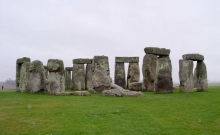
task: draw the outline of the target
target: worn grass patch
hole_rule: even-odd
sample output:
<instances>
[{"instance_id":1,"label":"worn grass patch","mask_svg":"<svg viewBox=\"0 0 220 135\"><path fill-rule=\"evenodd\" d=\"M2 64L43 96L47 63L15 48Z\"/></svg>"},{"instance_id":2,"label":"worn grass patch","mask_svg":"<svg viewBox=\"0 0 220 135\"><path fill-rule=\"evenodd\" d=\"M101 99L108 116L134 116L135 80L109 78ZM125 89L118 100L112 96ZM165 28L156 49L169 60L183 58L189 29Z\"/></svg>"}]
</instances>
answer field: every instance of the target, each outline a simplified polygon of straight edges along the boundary
<instances>
[{"instance_id":1,"label":"worn grass patch","mask_svg":"<svg viewBox=\"0 0 220 135\"><path fill-rule=\"evenodd\" d=\"M93 94L89 97L59 96L44 94L40 94L20 93L13 90L6 91L0 91L0 135L7 135L11 134L22 135L34 135L38 134L43 135L82 135L86 134L93 135L117 135L121 134L126 135L160 134L175 135L201 134L202 135L219 135L220 131L220 87L210 87L208 92L179 93L176 89L173 94L155 94L151 92L145 92L145 97L104 97L100 94Z\"/></svg>"}]
</instances>

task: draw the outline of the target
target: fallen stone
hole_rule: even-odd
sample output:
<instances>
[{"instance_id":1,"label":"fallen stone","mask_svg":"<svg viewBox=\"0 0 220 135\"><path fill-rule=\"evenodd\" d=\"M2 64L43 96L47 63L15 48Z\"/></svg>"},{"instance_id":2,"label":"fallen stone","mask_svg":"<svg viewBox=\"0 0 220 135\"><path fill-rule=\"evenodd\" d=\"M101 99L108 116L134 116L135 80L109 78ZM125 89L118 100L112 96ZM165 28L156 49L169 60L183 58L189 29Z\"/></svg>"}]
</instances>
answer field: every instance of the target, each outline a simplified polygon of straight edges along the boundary
<instances>
[{"instance_id":1,"label":"fallen stone","mask_svg":"<svg viewBox=\"0 0 220 135\"><path fill-rule=\"evenodd\" d=\"M204 60L204 56L200 54L186 54L182 56L184 60L188 60L199 61L203 61Z\"/></svg>"},{"instance_id":2,"label":"fallen stone","mask_svg":"<svg viewBox=\"0 0 220 135\"><path fill-rule=\"evenodd\" d=\"M58 96L66 96L70 95L77 96L90 96L90 93L87 91L76 91L72 92L60 92L55 94Z\"/></svg>"},{"instance_id":3,"label":"fallen stone","mask_svg":"<svg viewBox=\"0 0 220 135\"><path fill-rule=\"evenodd\" d=\"M170 50L168 49L163 48L151 47L146 47L144 50L146 54L152 54L165 56L169 56L170 52Z\"/></svg>"},{"instance_id":4,"label":"fallen stone","mask_svg":"<svg viewBox=\"0 0 220 135\"><path fill-rule=\"evenodd\" d=\"M193 92L194 85L193 80L193 61L191 60L179 60L179 76L180 84L179 89L180 87L180 92Z\"/></svg>"},{"instance_id":5,"label":"fallen stone","mask_svg":"<svg viewBox=\"0 0 220 135\"><path fill-rule=\"evenodd\" d=\"M151 54L146 54L143 59L142 71L143 73L143 89L144 91L153 92L155 88L154 87L154 83L156 75L156 64L158 57L157 59L157 55Z\"/></svg>"},{"instance_id":6,"label":"fallen stone","mask_svg":"<svg viewBox=\"0 0 220 135\"><path fill-rule=\"evenodd\" d=\"M73 64L91 64L93 60L94 59L81 58L79 59L73 59Z\"/></svg>"},{"instance_id":7,"label":"fallen stone","mask_svg":"<svg viewBox=\"0 0 220 135\"><path fill-rule=\"evenodd\" d=\"M115 62L118 63L139 63L139 57L115 57Z\"/></svg>"},{"instance_id":8,"label":"fallen stone","mask_svg":"<svg viewBox=\"0 0 220 135\"><path fill-rule=\"evenodd\" d=\"M129 90L140 91L144 90L142 89L143 83L141 82L132 82L134 83L130 83L129 88Z\"/></svg>"}]
</instances>

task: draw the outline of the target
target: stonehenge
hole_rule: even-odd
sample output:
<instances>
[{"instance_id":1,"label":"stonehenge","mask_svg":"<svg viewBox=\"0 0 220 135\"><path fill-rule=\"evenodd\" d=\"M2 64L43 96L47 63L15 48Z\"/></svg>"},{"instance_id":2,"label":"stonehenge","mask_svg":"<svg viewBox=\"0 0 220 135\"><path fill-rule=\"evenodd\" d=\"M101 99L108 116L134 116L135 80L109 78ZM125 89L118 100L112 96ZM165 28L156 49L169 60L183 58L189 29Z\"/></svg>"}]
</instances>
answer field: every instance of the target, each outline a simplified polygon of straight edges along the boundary
<instances>
[{"instance_id":1,"label":"stonehenge","mask_svg":"<svg viewBox=\"0 0 220 135\"><path fill-rule=\"evenodd\" d=\"M92 82L91 79L92 65L93 59L89 59L85 58L87 59L73 59L72 77L72 88L75 90L84 90L89 88L92 87L91 82ZM84 64L88 64L86 65L86 69L85 71Z\"/></svg>"},{"instance_id":2,"label":"stonehenge","mask_svg":"<svg viewBox=\"0 0 220 135\"><path fill-rule=\"evenodd\" d=\"M179 72L180 88L180 92L193 92L193 89L196 88L198 92L203 91L207 91L208 86L207 79L207 71L206 66L204 62L204 56L200 54L186 54L181 57L184 59L179 60ZM197 61L197 63L193 76L193 61Z\"/></svg>"},{"instance_id":3,"label":"stonehenge","mask_svg":"<svg viewBox=\"0 0 220 135\"><path fill-rule=\"evenodd\" d=\"M49 59L46 66L39 60L35 60L31 62L31 59L27 57L20 58L16 60L16 91L21 92L39 93L47 91L50 94L61 96L71 95L80 96L89 96L90 92L101 93L105 96L117 96L121 97L128 96L143 96L144 94L138 91L154 92L155 94L160 93L173 93L172 64L170 57L170 50L165 48L151 47L144 48L145 55L143 58L142 70L143 76L143 82L140 82L140 76L139 57L115 57L115 61L114 84L110 75L109 59L108 56L94 56L93 59L85 58L72 59L73 66L64 68L64 64L62 60L58 59ZM191 53L182 55L182 59L179 60L179 76L180 84L179 86L180 92L192 92L196 88L198 92L207 91L208 88L206 64L204 62L204 56L200 54L195 54ZM127 71L127 76L126 78L125 63L129 63ZM65 92L65 89L70 89L75 91L73 92ZM194 67L193 61L197 61L196 67Z\"/></svg>"},{"instance_id":4,"label":"stonehenge","mask_svg":"<svg viewBox=\"0 0 220 135\"><path fill-rule=\"evenodd\" d=\"M24 58L20 58L16 60L16 91L21 92L26 92L28 91L27 89L29 76L29 72L30 60L31 62L30 58L26 57L22 57Z\"/></svg>"},{"instance_id":5,"label":"stonehenge","mask_svg":"<svg viewBox=\"0 0 220 135\"><path fill-rule=\"evenodd\" d=\"M114 78L115 84L116 84L124 88L129 88L129 84L134 82L138 82L140 78L139 60L139 57L115 57L115 80ZM124 63L129 63L129 66L127 76L127 80L125 78L125 68ZM126 83L127 82L127 85Z\"/></svg>"},{"instance_id":6,"label":"stonehenge","mask_svg":"<svg viewBox=\"0 0 220 135\"><path fill-rule=\"evenodd\" d=\"M172 70L172 64L169 56L170 52L170 50L169 49L153 47L146 47L144 50L146 54L143 59L142 71L143 73L143 90L146 91L151 91L157 93L172 93L173 89Z\"/></svg>"}]
</instances>

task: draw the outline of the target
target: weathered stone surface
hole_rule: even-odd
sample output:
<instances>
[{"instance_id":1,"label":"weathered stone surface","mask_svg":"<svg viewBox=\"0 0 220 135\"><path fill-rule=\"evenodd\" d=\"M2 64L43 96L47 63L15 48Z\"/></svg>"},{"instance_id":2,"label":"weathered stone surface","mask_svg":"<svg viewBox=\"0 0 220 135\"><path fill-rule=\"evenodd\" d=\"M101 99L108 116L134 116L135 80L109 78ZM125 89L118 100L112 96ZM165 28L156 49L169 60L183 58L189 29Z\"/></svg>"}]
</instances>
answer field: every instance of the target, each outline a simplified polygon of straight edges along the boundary
<instances>
[{"instance_id":1,"label":"weathered stone surface","mask_svg":"<svg viewBox=\"0 0 220 135\"><path fill-rule=\"evenodd\" d=\"M139 63L139 57L115 57L115 62L118 63Z\"/></svg>"},{"instance_id":2,"label":"weathered stone surface","mask_svg":"<svg viewBox=\"0 0 220 135\"><path fill-rule=\"evenodd\" d=\"M171 93L173 92L173 88L172 71L172 66L171 61L169 57L169 56L165 57L160 57L157 61L156 67L156 71L155 88L155 93Z\"/></svg>"},{"instance_id":3,"label":"weathered stone surface","mask_svg":"<svg viewBox=\"0 0 220 135\"><path fill-rule=\"evenodd\" d=\"M28 82L28 88L31 93L35 93L44 92L46 89L46 81L45 70L42 62L38 60L36 60L31 62L29 72L30 70L30 74Z\"/></svg>"},{"instance_id":4,"label":"weathered stone surface","mask_svg":"<svg viewBox=\"0 0 220 135\"><path fill-rule=\"evenodd\" d=\"M105 90L102 92L103 96L109 96L124 97L138 97L143 96L145 95L141 92L132 91L123 89L123 88L115 84L111 84L111 88L113 89L109 90Z\"/></svg>"},{"instance_id":5,"label":"weathered stone surface","mask_svg":"<svg viewBox=\"0 0 220 135\"><path fill-rule=\"evenodd\" d=\"M65 74L63 61L58 59L49 59L47 64L47 68L49 72L58 72L62 75L64 75Z\"/></svg>"},{"instance_id":6,"label":"weathered stone surface","mask_svg":"<svg viewBox=\"0 0 220 135\"><path fill-rule=\"evenodd\" d=\"M145 91L149 91L153 92L154 90L154 83L156 75L156 64L158 57L157 59L157 55L151 54L146 54L143 59L142 71L143 73L143 90Z\"/></svg>"},{"instance_id":7,"label":"weathered stone surface","mask_svg":"<svg viewBox=\"0 0 220 135\"><path fill-rule=\"evenodd\" d=\"M139 64L137 63L129 63L128 71L127 78L127 88L129 88L129 84L135 82L139 82L140 77L140 73Z\"/></svg>"},{"instance_id":8,"label":"weathered stone surface","mask_svg":"<svg viewBox=\"0 0 220 135\"><path fill-rule=\"evenodd\" d=\"M90 93L87 91L76 91L72 92L60 92L55 94L58 96L66 96L70 95L75 96L90 96Z\"/></svg>"},{"instance_id":9,"label":"weathered stone surface","mask_svg":"<svg viewBox=\"0 0 220 135\"><path fill-rule=\"evenodd\" d=\"M198 92L203 91L207 91L208 89L207 75L207 71L205 63L202 61L201 62L197 62L197 68L196 66L197 70L197 90Z\"/></svg>"},{"instance_id":10,"label":"weathered stone surface","mask_svg":"<svg viewBox=\"0 0 220 135\"><path fill-rule=\"evenodd\" d=\"M74 88L72 89L77 90L85 90L85 75L84 64L74 64L73 67L72 76L73 86Z\"/></svg>"},{"instance_id":11,"label":"weathered stone surface","mask_svg":"<svg viewBox=\"0 0 220 135\"><path fill-rule=\"evenodd\" d=\"M120 63L116 62L115 65L115 76L114 83L124 88L126 88L126 83L125 74L125 70L124 63Z\"/></svg>"},{"instance_id":12,"label":"weathered stone surface","mask_svg":"<svg viewBox=\"0 0 220 135\"><path fill-rule=\"evenodd\" d=\"M179 89L180 87L180 92L193 92L194 83L193 82L193 61L191 60L179 60L179 75L180 85Z\"/></svg>"},{"instance_id":13,"label":"weathered stone surface","mask_svg":"<svg viewBox=\"0 0 220 135\"><path fill-rule=\"evenodd\" d=\"M30 58L26 57L22 57L24 58L20 58L16 60L16 90L19 91L20 91L19 86L20 81L20 77L21 67L23 63L30 63L31 59L30 61Z\"/></svg>"},{"instance_id":14,"label":"weathered stone surface","mask_svg":"<svg viewBox=\"0 0 220 135\"><path fill-rule=\"evenodd\" d=\"M93 89L92 79L93 69L93 64L87 64L86 67L86 89L88 89L86 90Z\"/></svg>"},{"instance_id":15,"label":"weathered stone surface","mask_svg":"<svg viewBox=\"0 0 220 135\"><path fill-rule=\"evenodd\" d=\"M65 72L65 85L67 86L64 86L68 89L72 89L73 87L71 75L72 74L71 71L66 69Z\"/></svg>"},{"instance_id":16,"label":"weathered stone surface","mask_svg":"<svg viewBox=\"0 0 220 135\"><path fill-rule=\"evenodd\" d=\"M110 75L109 64L108 57L106 56L94 56L93 63L94 68L92 77L92 81L93 87L95 91L100 93L101 92L106 89L109 89L110 88L111 80Z\"/></svg>"},{"instance_id":17,"label":"weathered stone surface","mask_svg":"<svg viewBox=\"0 0 220 135\"><path fill-rule=\"evenodd\" d=\"M73 69L73 67L66 67L65 70L68 71L72 71Z\"/></svg>"},{"instance_id":18,"label":"weathered stone surface","mask_svg":"<svg viewBox=\"0 0 220 135\"><path fill-rule=\"evenodd\" d=\"M45 75L47 79L49 74L49 73L47 69L47 66L44 66L45 71Z\"/></svg>"},{"instance_id":19,"label":"weathered stone surface","mask_svg":"<svg viewBox=\"0 0 220 135\"><path fill-rule=\"evenodd\" d=\"M29 62L25 62L21 65L20 74L19 80L18 87L17 91L23 92L27 92L28 90L27 86L28 86L29 73L29 69L30 63Z\"/></svg>"},{"instance_id":20,"label":"weathered stone surface","mask_svg":"<svg viewBox=\"0 0 220 135\"><path fill-rule=\"evenodd\" d=\"M73 59L73 64L91 64L93 60L94 59L85 58L81 58L79 59Z\"/></svg>"},{"instance_id":21,"label":"weathered stone surface","mask_svg":"<svg viewBox=\"0 0 220 135\"><path fill-rule=\"evenodd\" d=\"M194 71L193 80L194 84L194 88L196 88L197 90L198 85L197 87L198 83L197 76L197 68L195 68Z\"/></svg>"},{"instance_id":22,"label":"weathered stone surface","mask_svg":"<svg viewBox=\"0 0 220 135\"><path fill-rule=\"evenodd\" d=\"M188 60L199 61L203 61L204 60L204 56L200 54L186 54L182 56L184 60Z\"/></svg>"},{"instance_id":23,"label":"weathered stone surface","mask_svg":"<svg viewBox=\"0 0 220 135\"><path fill-rule=\"evenodd\" d=\"M65 90L65 80L64 75L62 75L58 72L50 72L49 77L48 75L47 89L49 94L55 94L60 92L64 92Z\"/></svg>"},{"instance_id":24,"label":"weathered stone surface","mask_svg":"<svg viewBox=\"0 0 220 135\"><path fill-rule=\"evenodd\" d=\"M142 89L143 85L143 83L141 82L134 82L129 84L129 89L131 90L138 91L142 91L143 87Z\"/></svg>"},{"instance_id":25,"label":"weathered stone surface","mask_svg":"<svg viewBox=\"0 0 220 135\"><path fill-rule=\"evenodd\" d=\"M170 52L170 49L163 48L151 47L146 47L144 50L146 54L152 54L165 56L169 56Z\"/></svg>"}]
</instances>

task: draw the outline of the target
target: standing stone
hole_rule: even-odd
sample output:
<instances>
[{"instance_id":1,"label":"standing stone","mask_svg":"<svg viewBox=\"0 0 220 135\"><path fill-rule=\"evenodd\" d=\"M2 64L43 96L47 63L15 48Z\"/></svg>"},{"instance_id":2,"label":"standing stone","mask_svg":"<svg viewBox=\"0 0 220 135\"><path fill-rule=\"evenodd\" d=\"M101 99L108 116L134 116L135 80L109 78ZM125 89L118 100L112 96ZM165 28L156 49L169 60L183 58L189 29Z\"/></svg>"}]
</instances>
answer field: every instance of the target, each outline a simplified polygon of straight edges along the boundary
<instances>
[{"instance_id":1,"label":"standing stone","mask_svg":"<svg viewBox=\"0 0 220 135\"><path fill-rule=\"evenodd\" d=\"M20 81L21 73L21 68L23 63L27 63L25 64L27 69L26 71L29 72L28 70L29 68L28 62L29 64L31 60L29 59L31 58L25 57L22 58L20 58L16 60L16 91L20 92L20 90L19 86L22 81ZM29 73L25 73L27 76L28 74ZM22 75L23 77L26 75ZM23 86L21 87L25 87L27 86ZM28 75L27 77L28 80Z\"/></svg>"},{"instance_id":2,"label":"standing stone","mask_svg":"<svg viewBox=\"0 0 220 135\"><path fill-rule=\"evenodd\" d=\"M49 73L47 69L47 66L44 66L45 71L45 75L47 79L48 77L48 75Z\"/></svg>"},{"instance_id":3,"label":"standing stone","mask_svg":"<svg viewBox=\"0 0 220 135\"><path fill-rule=\"evenodd\" d=\"M196 66L197 70L197 90L198 92L203 91L207 91L208 87L207 76L207 71L205 63L202 61L198 61L197 64L197 68Z\"/></svg>"},{"instance_id":4,"label":"standing stone","mask_svg":"<svg viewBox=\"0 0 220 135\"><path fill-rule=\"evenodd\" d=\"M193 76L194 88L198 89L197 88L198 81L197 78L197 67L196 69L195 67Z\"/></svg>"},{"instance_id":5,"label":"standing stone","mask_svg":"<svg viewBox=\"0 0 220 135\"><path fill-rule=\"evenodd\" d=\"M179 72L180 88L180 92L193 92L194 83L193 82L193 61L191 60L179 60Z\"/></svg>"},{"instance_id":6,"label":"standing stone","mask_svg":"<svg viewBox=\"0 0 220 135\"><path fill-rule=\"evenodd\" d=\"M30 74L28 82L28 88L31 93L33 93L44 92L46 89L46 81L45 70L42 62L38 60L34 60L36 61L31 62L30 67Z\"/></svg>"},{"instance_id":7,"label":"standing stone","mask_svg":"<svg viewBox=\"0 0 220 135\"><path fill-rule=\"evenodd\" d=\"M156 64L158 57L157 59L157 55L151 54L146 54L143 59L142 71L143 73L143 89L146 91L152 91L150 92L154 91L154 84L156 73Z\"/></svg>"},{"instance_id":8,"label":"standing stone","mask_svg":"<svg viewBox=\"0 0 220 135\"><path fill-rule=\"evenodd\" d=\"M51 94L55 94L60 92L64 92L65 90L65 86L64 69L64 65L62 60L56 59L49 59L47 65L49 73L48 80L47 89L50 95Z\"/></svg>"},{"instance_id":9,"label":"standing stone","mask_svg":"<svg viewBox=\"0 0 220 135\"><path fill-rule=\"evenodd\" d=\"M156 66L156 71L155 88L155 93L172 93L173 89L172 71L172 66L171 61L169 57L170 56L163 56L159 58L158 58Z\"/></svg>"},{"instance_id":10,"label":"standing stone","mask_svg":"<svg viewBox=\"0 0 220 135\"><path fill-rule=\"evenodd\" d=\"M27 87L28 85L29 73L29 69L30 63L28 62L24 62L21 66L20 74L19 81L19 91L22 92L27 92L28 91Z\"/></svg>"},{"instance_id":11,"label":"standing stone","mask_svg":"<svg viewBox=\"0 0 220 135\"><path fill-rule=\"evenodd\" d=\"M92 80L93 68L93 64L87 64L86 67L86 89L88 90L93 89Z\"/></svg>"},{"instance_id":12,"label":"standing stone","mask_svg":"<svg viewBox=\"0 0 220 135\"><path fill-rule=\"evenodd\" d=\"M115 80L114 78L115 84L116 84L122 87L122 88L126 88L125 72L125 70L124 63L122 62L118 63L120 62L116 62L115 65Z\"/></svg>"},{"instance_id":13,"label":"standing stone","mask_svg":"<svg viewBox=\"0 0 220 135\"><path fill-rule=\"evenodd\" d=\"M92 81L93 87L95 91L100 93L104 90L110 89L111 80L110 75L109 64L108 57L106 56L94 56L93 63L94 68L92 77Z\"/></svg>"},{"instance_id":14,"label":"standing stone","mask_svg":"<svg viewBox=\"0 0 220 135\"><path fill-rule=\"evenodd\" d=\"M75 64L73 65L72 78L74 89L75 90L85 90L85 75L84 64Z\"/></svg>"},{"instance_id":15,"label":"standing stone","mask_svg":"<svg viewBox=\"0 0 220 135\"><path fill-rule=\"evenodd\" d=\"M139 64L137 63L129 63L128 71L127 80L127 88L129 88L129 84L135 82L139 82L140 77L140 73Z\"/></svg>"},{"instance_id":16,"label":"standing stone","mask_svg":"<svg viewBox=\"0 0 220 135\"><path fill-rule=\"evenodd\" d=\"M73 85L72 87L72 78L71 77L72 67L66 67L65 70L65 84L67 89L72 89Z\"/></svg>"}]
</instances>

